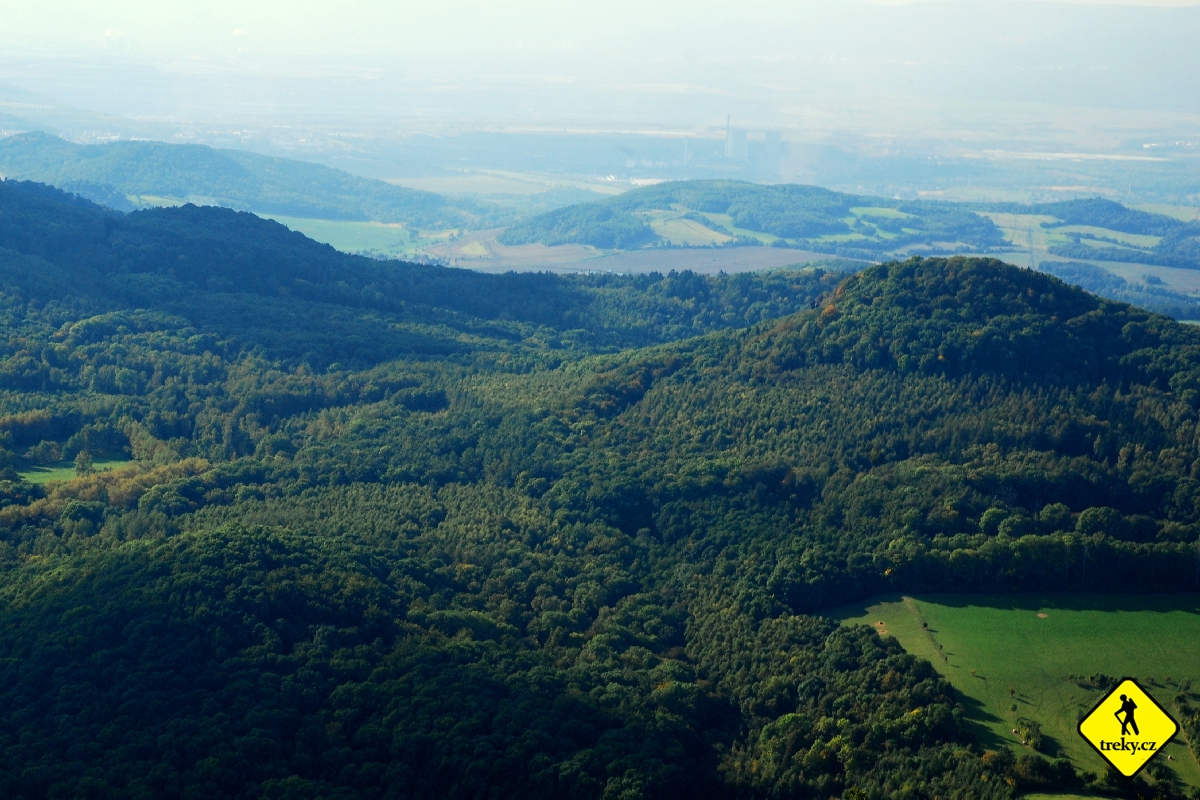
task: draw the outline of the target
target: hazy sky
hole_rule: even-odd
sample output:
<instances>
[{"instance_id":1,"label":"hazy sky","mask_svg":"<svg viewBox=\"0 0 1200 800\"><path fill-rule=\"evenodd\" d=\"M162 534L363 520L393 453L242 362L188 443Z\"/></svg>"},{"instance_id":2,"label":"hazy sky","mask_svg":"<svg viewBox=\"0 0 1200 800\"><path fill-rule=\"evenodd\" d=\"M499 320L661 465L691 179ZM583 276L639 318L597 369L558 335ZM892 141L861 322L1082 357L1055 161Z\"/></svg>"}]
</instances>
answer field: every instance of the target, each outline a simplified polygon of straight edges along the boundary
<instances>
[{"instance_id":1,"label":"hazy sky","mask_svg":"<svg viewBox=\"0 0 1200 800\"><path fill-rule=\"evenodd\" d=\"M131 116L176 118L265 113L401 116L507 122L596 121L610 125L712 125L731 113L747 124L784 127L807 124L873 129L970 126L979 116L1040 122L1034 107L1104 109L1179 116L1181 126L1200 116L1200 0L1048 3L1025 0L947 0L915 3L859 0L582 0L387 2L376 0L54 1L0 0L0 82L74 105ZM1137 120L1115 116L1115 126Z\"/></svg>"},{"instance_id":2,"label":"hazy sky","mask_svg":"<svg viewBox=\"0 0 1200 800\"><path fill-rule=\"evenodd\" d=\"M828 0L687 0L575 0L521 0L514 2L451 0L397 2L384 0L213 0L182 2L167 0L1 0L0 5L0 39L8 50L57 54L121 49L155 56L208 57L241 53L262 56L332 55L377 58L433 53L462 58L482 51L492 53L531 51L544 53L600 51L651 35L668 49L681 39L707 29L741 39L728 42L736 52L754 45L744 38L756 32L766 35L800 26L818 26L871 13L878 6L925 6L950 15L969 9L982 14L1011 4L989 0L946 0L935 2ZM1200 5L1200 0L1074 0L1066 5L1146 10Z\"/></svg>"}]
</instances>

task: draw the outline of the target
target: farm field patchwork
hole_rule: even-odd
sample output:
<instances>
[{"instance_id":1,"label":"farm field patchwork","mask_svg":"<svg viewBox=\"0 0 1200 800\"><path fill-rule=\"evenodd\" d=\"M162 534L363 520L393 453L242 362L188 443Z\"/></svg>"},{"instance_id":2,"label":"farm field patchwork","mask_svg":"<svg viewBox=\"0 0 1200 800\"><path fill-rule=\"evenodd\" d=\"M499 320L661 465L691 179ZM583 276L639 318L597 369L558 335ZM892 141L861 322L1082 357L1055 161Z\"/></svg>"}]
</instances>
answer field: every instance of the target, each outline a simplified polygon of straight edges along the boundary
<instances>
[{"instance_id":1,"label":"farm field patchwork","mask_svg":"<svg viewBox=\"0 0 1200 800\"><path fill-rule=\"evenodd\" d=\"M1071 595L1067 594L931 595L916 597L889 597L827 613L844 624L865 624L896 638L910 653L928 659L959 691L984 747L1012 746L1018 753L1023 749L1020 736L1013 733L1019 717L1039 722L1045 740L1041 752L1052 757L1065 756L1081 769L1100 773L1105 764L1075 732L1080 715L1091 709L1104 690L1081 687L1078 677L1101 674L1110 678L1135 677L1174 715L1173 700L1183 687L1200 691L1200 594L1151 595ZM1180 736L1167 749L1171 765L1182 781L1200 787L1200 767Z\"/></svg>"},{"instance_id":2,"label":"farm field patchwork","mask_svg":"<svg viewBox=\"0 0 1200 800\"><path fill-rule=\"evenodd\" d=\"M1069 240L1072 234L1095 237L1098 239L1105 238L1135 247L1150 248L1157 246L1162 240L1161 236L1142 235L1116 231L1089 225L1070 225L1050 229L1049 241L1053 244L1064 243Z\"/></svg>"},{"instance_id":3,"label":"farm field patchwork","mask_svg":"<svg viewBox=\"0 0 1200 800\"><path fill-rule=\"evenodd\" d=\"M790 249L749 246L745 247L683 249L679 248L658 248L609 254L581 266L591 271L631 274L690 270L702 274L734 273L773 269L799 268L806 266L824 266L838 271L868 263L835 258L825 254Z\"/></svg>"},{"instance_id":4,"label":"farm field patchwork","mask_svg":"<svg viewBox=\"0 0 1200 800\"><path fill-rule=\"evenodd\" d=\"M732 237L708 227L696 221L671 212L650 212L647 216L651 229L657 234L675 245L699 247L720 244L730 241Z\"/></svg>"},{"instance_id":5,"label":"farm field patchwork","mask_svg":"<svg viewBox=\"0 0 1200 800\"><path fill-rule=\"evenodd\" d=\"M842 270L851 262L834 258L828 255L782 248L754 247L653 248L625 251L608 251L575 244L549 246L534 244L508 246L496 241L499 229L467 233L458 238L424 248L424 254L442 259L447 264L486 272L535 271L636 274L657 271L665 274L673 270L691 270L703 274L730 273L783 268L807 264L836 262Z\"/></svg>"},{"instance_id":6,"label":"farm field patchwork","mask_svg":"<svg viewBox=\"0 0 1200 800\"><path fill-rule=\"evenodd\" d=\"M1131 262L1091 261L1091 263L1117 275L1133 283L1145 282L1147 275L1160 280L1165 287L1187 294L1200 294L1200 270L1193 270L1182 268L1140 264ZM1048 260L1064 260L1057 257L1052 257Z\"/></svg>"},{"instance_id":7,"label":"farm field patchwork","mask_svg":"<svg viewBox=\"0 0 1200 800\"><path fill-rule=\"evenodd\" d=\"M193 202L197 204L203 204L195 202L202 198L188 199L151 195L131 195L127 197L131 202L139 206L156 207L174 207L181 206L188 202Z\"/></svg>"},{"instance_id":8,"label":"farm field patchwork","mask_svg":"<svg viewBox=\"0 0 1200 800\"><path fill-rule=\"evenodd\" d=\"M1050 231L1041 227L1041 222L1053 222L1057 218L1042 215L984 212L982 215L990 218L1014 247L1020 248L1020 252L1006 253L1002 259L1008 263L1033 268L1048 256L1048 248L1055 243L1049 240Z\"/></svg>"},{"instance_id":9,"label":"farm field patchwork","mask_svg":"<svg viewBox=\"0 0 1200 800\"><path fill-rule=\"evenodd\" d=\"M702 216L706 218L718 226L736 235L750 239L756 239L765 244L769 245L780 239L780 237L767 233L737 227L734 223L732 215L727 214L703 212L698 212Z\"/></svg>"},{"instance_id":10,"label":"farm field patchwork","mask_svg":"<svg viewBox=\"0 0 1200 800\"><path fill-rule=\"evenodd\" d=\"M1087 233L1133 244L1151 245L1157 237L1141 236L1088 226L1074 226L1047 229L1041 227L1041 222L1054 221L1053 217L1042 215L1016 214L985 212L984 216L991 218L1017 250L999 256L1008 263L1036 269L1042 261L1081 261L1115 274L1132 283L1145 283L1147 276L1158 279L1165 288L1187 294L1200 293L1200 271L1191 269L1095 259L1067 258L1051 254L1048 248L1068 241L1069 232ZM1157 213L1175 212L1170 215L1184 219L1191 208L1170 206L1146 206L1139 208ZM1107 247L1106 243L1082 241L1093 246Z\"/></svg>"}]
</instances>

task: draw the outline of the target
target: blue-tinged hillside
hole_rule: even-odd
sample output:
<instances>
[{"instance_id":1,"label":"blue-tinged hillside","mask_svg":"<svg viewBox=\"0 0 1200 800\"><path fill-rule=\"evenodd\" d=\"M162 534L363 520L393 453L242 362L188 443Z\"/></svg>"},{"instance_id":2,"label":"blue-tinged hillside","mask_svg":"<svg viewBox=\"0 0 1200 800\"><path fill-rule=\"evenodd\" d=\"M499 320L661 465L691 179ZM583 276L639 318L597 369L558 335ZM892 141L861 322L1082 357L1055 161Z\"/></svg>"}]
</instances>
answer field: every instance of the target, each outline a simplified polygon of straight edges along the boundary
<instances>
[{"instance_id":1,"label":"blue-tinged hillside","mask_svg":"<svg viewBox=\"0 0 1200 800\"><path fill-rule=\"evenodd\" d=\"M953 204L857 196L811 186L789 185L762 185L726 180L668 182L636 189L603 202L568 207L544 214L509 228L500 239L504 243L587 244L599 247L628 248L670 243L669 223L674 220L689 220L732 244L788 246L847 256L869 258L903 249L930 252L984 252L1007 245L999 229L989 219Z\"/></svg>"},{"instance_id":2,"label":"blue-tinged hillside","mask_svg":"<svg viewBox=\"0 0 1200 800\"><path fill-rule=\"evenodd\" d=\"M131 210L148 202L194 202L268 214L334 220L368 220L404 223L417 228L440 229L475 225L482 210L462 201L452 202L439 195L359 177L321 165L236 150L219 150L204 146L141 141L125 141L99 145L77 145L44 133L27 133L0 139L0 176L50 184L120 210Z\"/></svg>"},{"instance_id":3,"label":"blue-tinged hillside","mask_svg":"<svg viewBox=\"0 0 1200 800\"><path fill-rule=\"evenodd\" d=\"M667 341L730 327L745 326L806 307L836 276L814 271L704 278L689 272L667 275L570 277L544 273L487 274L432 265L376 260L342 253L275 222L225 208L188 206L119 213L45 185L11 180L0 182L0 274L39 303L63 297L88 297L108 308L154 307L223 321L220 325L255 325L271 317L267 309L295 308L298 300L322 307L406 315L409 320L520 340L543 326L552 342L567 334L569 342L602 349ZM323 325L333 325L336 314L317 327L284 315L280 334L290 338L320 335ZM260 307L240 321L226 317L245 304ZM373 317L368 327L387 324ZM385 343L392 334L373 339Z\"/></svg>"}]
</instances>

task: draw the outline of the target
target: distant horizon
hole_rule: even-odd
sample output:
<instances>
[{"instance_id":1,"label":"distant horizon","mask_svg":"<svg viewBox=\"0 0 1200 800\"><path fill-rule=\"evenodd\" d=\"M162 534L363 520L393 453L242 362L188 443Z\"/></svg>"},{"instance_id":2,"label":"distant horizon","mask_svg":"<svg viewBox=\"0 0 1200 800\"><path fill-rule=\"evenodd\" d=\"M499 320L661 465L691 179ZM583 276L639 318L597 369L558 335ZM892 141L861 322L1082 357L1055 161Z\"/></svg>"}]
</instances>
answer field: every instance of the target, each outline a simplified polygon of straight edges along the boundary
<instances>
[{"instance_id":1,"label":"distant horizon","mask_svg":"<svg viewBox=\"0 0 1200 800\"><path fill-rule=\"evenodd\" d=\"M438 176L462 169L627 180L721 177L810 184L889 196L906 192L1036 199L1078 186L1130 202L1200 203L1200 3L1051 3L1034 0L934 0L906 4L876 0L751 3L557 4L527 0L502 6L463 1L427 6L292 4L220 2L181 12L133 1L15 8L0 31L0 132L40 128L83 143L135 138L200 143L306 160L385 180ZM768 159L721 160L726 121L756 144L769 132L779 136L779 150Z\"/></svg>"},{"instance_id":2,"label":"distant horizon","mask_svg":"<svg viewBox=\"0 0 1200 800\"><path fill-rule=\"evenodd\" d=\"M483 123L685 126L720 124L729 113L746 125L839 130L950 129L985 114L972 132L1015 133L1024 124L1064 126L1052 108L1184 115L1200 129L1200 2L1133 3L984 0L758 2L733 8L719 3L573 4L569 9L528 0L503 6L465 1L420 8L362 1L353 13L314 2L235 4L222 1L184 14L141 2L55 3L9 9L0 36L0 83L92 111L161 120L244 119L255 116L311 118L322 116Z\"/></svg>"}]
</instances>

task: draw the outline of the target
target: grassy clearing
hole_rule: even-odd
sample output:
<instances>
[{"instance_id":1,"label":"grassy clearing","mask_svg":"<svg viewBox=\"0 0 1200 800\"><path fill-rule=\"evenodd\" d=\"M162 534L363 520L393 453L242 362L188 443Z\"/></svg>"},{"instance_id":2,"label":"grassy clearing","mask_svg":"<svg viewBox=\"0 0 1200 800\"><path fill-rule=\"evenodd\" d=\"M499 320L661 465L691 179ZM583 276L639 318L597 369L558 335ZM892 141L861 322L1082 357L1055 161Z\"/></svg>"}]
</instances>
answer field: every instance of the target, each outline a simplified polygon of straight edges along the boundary
<instances>
[{"instance_id":1,"label":"grassy clearing","mask_svg":"<svg viewBox=\"0 0 1200 800\"><path fill-rule=\"evenodd\" d=\"M19 472L20 476L34 484L43 484L53 481L62 481L71 480L77 477L74 462L64 461L53 465L35 467ZM95 459L93 466L97 472L103 472L127 464L130 459L124 458Z\"/></svg>"},{"instance_id":2,"label":"grassy clearing","mask_svg":"<svg viewBox=\"0 0 1200 800\"><path fill-rule=\"evenodd\" d=\"M127 199L136 206L161 207L176 207L184 205L188 200L178 198L161 196L147 195L140 196L134 195L127 195Z\"/></svg>"},{"instance_id":3,"label":"grassy clearing","mask_svg":"<svg viewBox=\"0 0 1200 800\"><path fill-rule=\"evenodd\" d=\"M386 257L400 257L413 254L422 247L443 240L445 235L422 235L400 224L376 222L336 221L277 216L270 218L316 241L328 244L343 252L368 254Z\"/></svg>"},{"instance_id":4,"label":"grassy clearing","mask_svg":"<svg viewBox=\"0 0 1200 800\"><path fill-rule=\"evenodd\" d=\"M734 234L738 236L759 240L765 244L769 245L781 238L771 234L737 227L733 223L732 216L727 214L705 213L701 212L701 215Z\"/></svg>"},{"instance_id":5,"label":"grassy clearing","mask_svg":"<svg viewBox=\"0 0 1200 800\"><path fill-rule=\"evenodd\" d=\"M1170 710L1180 682L1191 679L1195 691L1200 688L1200 595L1111 595L1021 594L1017 595L937 595L886 599L837 610L828 614L846 624L868 624L884 635L895 636L909 652L929 660L959 691L984 747L1008 745L1020 752L1024 747L1012 731L1019 716L1037 721L1043 729L1046 755L1069 757L1078 768L1099 772L1104 763L1075 732L1079 717L1097 702L1102 692L1083 688L1067 676L1101 673L1114 677L1135 676ZM1200 767L1180 737L1166 749L1175 759L1169 763L1183 781L1200 787Z\"/></svg>"}]
</instances>

